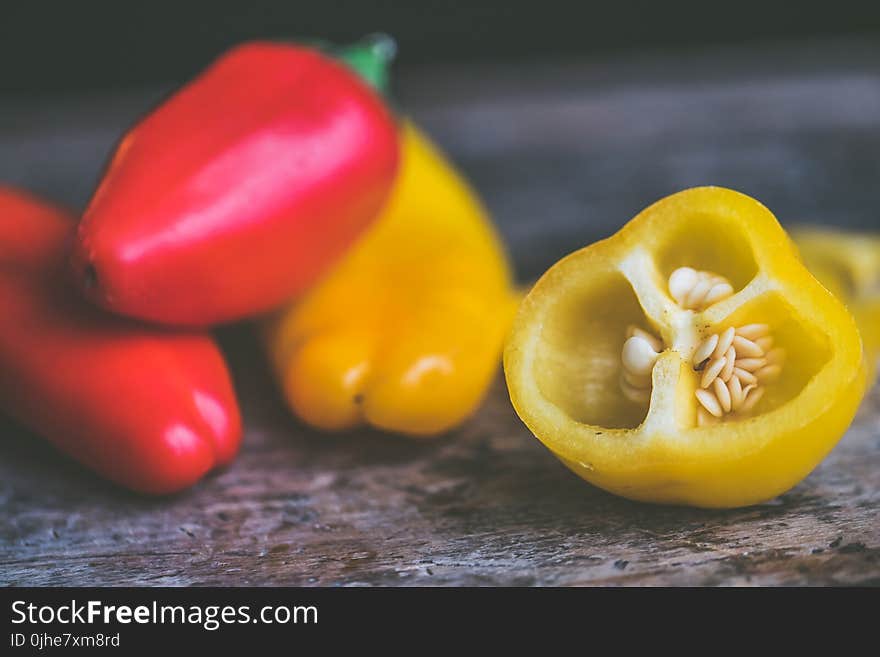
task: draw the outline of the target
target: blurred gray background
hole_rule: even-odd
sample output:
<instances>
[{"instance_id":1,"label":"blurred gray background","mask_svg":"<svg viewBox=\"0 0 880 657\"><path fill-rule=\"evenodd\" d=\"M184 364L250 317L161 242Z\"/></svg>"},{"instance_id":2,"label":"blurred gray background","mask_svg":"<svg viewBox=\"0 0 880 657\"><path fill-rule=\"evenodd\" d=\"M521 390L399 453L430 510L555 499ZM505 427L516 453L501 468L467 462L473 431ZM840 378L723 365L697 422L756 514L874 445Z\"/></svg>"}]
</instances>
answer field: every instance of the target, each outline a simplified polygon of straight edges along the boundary
<instances>
[{"instance_id":1,"label":"blurred gray background","mask_svg":"<svg viewBox=\"0 0 880 657\"><path fill-rule=\"evenodd\" d=\"M487 203L510 246L521 278L534 277L561 255L611 233L651 201L689 186L711 184L735 188L762 200L785 223L803 222L880 229L880 10L869 4L793 12L747 1L732 14L709 15L698 3L616 3L611 7L553 0L537 4L479 0L464 7L451 3L359 3L187 4L183 7L121 3L16 3L6 8L0 36L0 182L22 186L78 209L85 203L115 142L133 121L227 47L243 39L303 34L347 41L379 28L393 33L400 45L393 91L400 109L425 127L467 173Z\"/></svg>"}]
</instances>

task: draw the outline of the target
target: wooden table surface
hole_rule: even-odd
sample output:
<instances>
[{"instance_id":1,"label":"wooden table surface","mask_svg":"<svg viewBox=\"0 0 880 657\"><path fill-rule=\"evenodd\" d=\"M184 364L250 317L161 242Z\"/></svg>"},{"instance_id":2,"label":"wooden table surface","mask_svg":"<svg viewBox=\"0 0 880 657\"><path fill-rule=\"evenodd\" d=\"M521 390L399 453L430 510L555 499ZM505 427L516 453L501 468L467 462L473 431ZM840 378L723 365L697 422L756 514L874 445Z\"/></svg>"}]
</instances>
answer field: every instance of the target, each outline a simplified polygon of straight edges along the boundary
<instances>
[{"instance_id":1,"label":"wooden table surface","mask_svg":"<svg viewBox=\"0 0 880 657\"><path fill-rule=\"evenodd\" d=\"M368 431L330 437L305 429L285 412L247 325L219 333L235 375L247 427L242 453L233 466L174 498L142 498L100 481L9 421L0 421L0 585L567 585L580 584L675 585L840 584L880 585L880 388L875 388L837 448L803 483L771 503L724 512L643 505L621 500L588 486L561 466L516 419L500 377L479 413L460 429L431 442L416 442ZM764 201L783 220L880 228L880 46L850 42L744 48L575 62L408 72L398 85L402 106L432 132L470 175L496 216L524 281L536 275L561 255L612 232L648 202L697 183L736 187ZM0 180L27 187L78 207L86 200L105 156L123 128L165 91L156 89L95 98L0 99Z\"/></svg>"}]
</instances>

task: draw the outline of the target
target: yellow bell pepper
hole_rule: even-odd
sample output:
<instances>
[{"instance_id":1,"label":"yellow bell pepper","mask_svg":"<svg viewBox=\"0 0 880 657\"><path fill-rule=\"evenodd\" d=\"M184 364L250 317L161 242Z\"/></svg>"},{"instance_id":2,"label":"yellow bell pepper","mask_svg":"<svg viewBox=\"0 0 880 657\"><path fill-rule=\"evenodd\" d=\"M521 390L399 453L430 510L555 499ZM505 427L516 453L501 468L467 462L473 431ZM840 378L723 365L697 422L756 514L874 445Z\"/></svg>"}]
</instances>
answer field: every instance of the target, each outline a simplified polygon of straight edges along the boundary
<instances>
[{"instance_id":1,"label":"yellow bell pepper","mask_svg":"<svg viewBox=\"0 0 880 657\"><path fill-rule=\"evenodd\" d=\"M880 356L880 235L873 233L849 232L805 226L792 229L792 236L800 251L804 263L820 282L846 304L854 316L861 332L868 361L869 381L873 381Z\"/></svg>"},{"instance_id":2,"label":"yellow bell pepper","mask_svg":"<svg viewBox=\"0 0 880 657\"><path fill-rule=\"evenodd\" d=\"M580 477L608 491L635 500L706 507L735 507L761 502L782 493L803 479L835 445L850 423L865 389L865 370L860 337L853 316L803 267L792 242L766 207L746 196L724 188L704 187L679 192L648 207L613 236L567 256L546 272L522 302L505 348L504 367L510 395L517 413L538 439Z\"/></svg>"},{"instance_id":3,"label":"yellow bell pepper","mask_svg":"<svg viewBox=\"0 0 880 657\"><path fill-rule=\"evenodd\" d=\"M481 203L446 159L413 124L402 122L402 168L386 208L374 226L335 269L308 294L269 319L265 325L265 342L280 384L292 411L309 425L326 430L346 430L365 423L392 432L418 436L436 435L458 425L475 411L497 371L504 336L519 300L511 285L511 274L503 247Z\"/></svg>"}]
</instances>

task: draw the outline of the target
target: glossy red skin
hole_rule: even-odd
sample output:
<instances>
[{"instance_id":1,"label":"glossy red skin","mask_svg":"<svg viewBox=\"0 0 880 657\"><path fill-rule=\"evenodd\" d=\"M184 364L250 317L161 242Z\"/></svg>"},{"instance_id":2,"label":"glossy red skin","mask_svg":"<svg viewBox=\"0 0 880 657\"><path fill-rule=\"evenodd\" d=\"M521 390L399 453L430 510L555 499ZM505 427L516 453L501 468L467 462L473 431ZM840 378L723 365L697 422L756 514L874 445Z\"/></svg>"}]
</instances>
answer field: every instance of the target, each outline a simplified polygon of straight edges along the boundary
<instances>
[{"instance_id":1,"label":"glossy red skin","mask_svg":"<svg viewBox=\"0 0 880 657\"><path fill-rule=\"evenodd\" d=\"M348 248L379 212L395 178L398 156L396 123L377 95L345 66L311 49L257 41L233 48L134 127L123 139L82 219L72 257L75 274L90 300L115 312L160 323L201 326L231 321L271 309L307 288Z\"/></svg>"},{"instance_id":2,"label":"glossy red skin","mask_svg":"<svg viewBox=\"0 0 880 657\"><path fill-rule=\"evenodd\" d=\"M69 244L75 229L75 219L56 207L19 192L0 187L0 411L7 413L78 461L116 483L139 492L159 494L175 492L191 485L213 468L230 462L240 447L241 422L234 390L222 355L209 334L177 331L147 326L108 314L83 301L71 284L66 265Z\"/></svg>"}]
</instances>

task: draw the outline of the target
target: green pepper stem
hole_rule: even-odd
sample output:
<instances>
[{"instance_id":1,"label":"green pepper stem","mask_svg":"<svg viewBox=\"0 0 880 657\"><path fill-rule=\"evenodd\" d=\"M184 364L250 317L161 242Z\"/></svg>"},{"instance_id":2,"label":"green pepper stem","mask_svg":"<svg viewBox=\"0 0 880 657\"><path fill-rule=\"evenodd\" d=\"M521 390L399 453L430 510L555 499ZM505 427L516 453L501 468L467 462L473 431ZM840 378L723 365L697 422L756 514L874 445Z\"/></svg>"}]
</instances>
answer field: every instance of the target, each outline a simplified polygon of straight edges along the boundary
<instances>
[{"instance_id":1,"label":"green pepper stem","mask_svg":"<svg viewBox=\"0 0 880 657\"><path fill-rule=\"evenodd\" d=\"M337 58L345 63L361 76L364 80L381 93L386 93L389 81L389 68L397 53L397 43L390 35L382 33L375 33L367 36L353 44L335 49L331 53Z\"/></svg>"}]
</instances>

